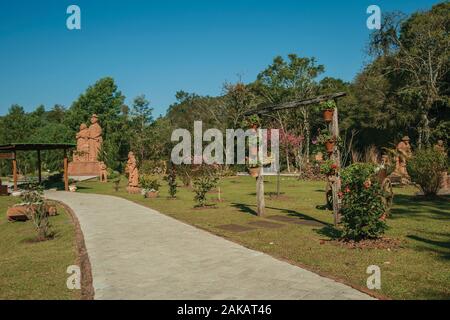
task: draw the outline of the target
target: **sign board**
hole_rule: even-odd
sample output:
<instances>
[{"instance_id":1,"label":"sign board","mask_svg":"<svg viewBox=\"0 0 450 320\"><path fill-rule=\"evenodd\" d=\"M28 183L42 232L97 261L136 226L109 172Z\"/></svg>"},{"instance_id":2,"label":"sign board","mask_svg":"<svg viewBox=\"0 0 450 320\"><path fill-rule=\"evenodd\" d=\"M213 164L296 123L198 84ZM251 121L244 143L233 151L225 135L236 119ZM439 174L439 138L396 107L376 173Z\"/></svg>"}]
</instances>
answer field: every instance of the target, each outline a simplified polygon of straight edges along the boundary
<instances>
[{"instance_id":1,"label":"sign board","mask_svg":"<svg viewBox=\"0 0 450 320\"><path fill-rule=\"evenodd\" d=\"M6 159L11 160L15 159L14 154L13 152L7 153L1 153L0 151L0 159Z\"/></svg>"}]
</instances>

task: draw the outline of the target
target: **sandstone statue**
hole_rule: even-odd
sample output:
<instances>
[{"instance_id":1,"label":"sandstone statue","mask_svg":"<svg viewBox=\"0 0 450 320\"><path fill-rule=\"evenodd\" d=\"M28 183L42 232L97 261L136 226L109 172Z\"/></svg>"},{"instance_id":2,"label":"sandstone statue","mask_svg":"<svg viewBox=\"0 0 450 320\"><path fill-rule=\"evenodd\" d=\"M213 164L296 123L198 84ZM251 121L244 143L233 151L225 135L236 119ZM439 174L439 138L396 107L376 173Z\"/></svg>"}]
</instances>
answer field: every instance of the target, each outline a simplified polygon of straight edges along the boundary
<instances>
[{"instance_id":1,"label":"sandstone statue","mask_svg":"<svg viewBox=\"0 0 450 320\"><path fill-rule=\"evenodd\" d=\"M103 141L102 136L102 129L99 124L98 122L98 118L96 114L94 114L91 118L91 124L89 128L89 161L98 161L98 155Z\"/></svg>"},{"instance_id":2,"label":"sandstone statue","mask_svg":"<svg viewBox=\"0 0 450 320\"><path fill-rule=\"evenodd\" d=\"M410 140L408 136L406 136L402 138L401 142L399 142L396 148L397 153L396 166L394 173L400 176L405 178L409 178L409 176L406 168L407 162L412 156L412 151L411 146L409 142Z\"/></svg>"},{"instance_id":3,"label":"sandstone statue","mask_svg":"<svg viewBox=\"0 0 450 320\"><path fill-rule=\"evenodd\" d=\"M139 174L137 166L137 162L134 153L130 151L128 155L128 159L126 168L126 172L128 175L128 184L127 189L128 193L140 193L139 182Z\"/></svg>"},{"instance_id":4,"label":"sandstone statue","mask_svg":"<svg viewBox=\"0 0 450 320\"><path fill-rule=\"evenodd\" d=\"M91 118L91 124L88 128L84 123L80 125L80 131L76 134L77 146L77 150L74 152L73 161L69 163L69 169L68 167L69 176L98 176L102 178L102 174L106 172L106 166L97 159L102 146L103 141L102 134L102 129L98 121L98 117L94 114Z\"/></svg>"},{"instance_id":5,"label":"sandstone statue","mask_svg":"<svg viewBox=\"0 0 450 320\"><path fill-rule=\"evenodd\" d=\"M73 159L76 161L89 161L88 156L89 158L89 130L87 126L84 123L80 125L80 130L76 135L77 145L77 149Z\"/></svg>"},{"instance_id":6,"label":"sandstone statue","mask_svg":"<svg viewBox=\"0 0 450 320\"><path fill-rule=\"evenodd\" d=\"M102 182L106 183L107 181L107 167L105 163L104 162L100 162L100 182Z\"/></svg>"}]
</instances>

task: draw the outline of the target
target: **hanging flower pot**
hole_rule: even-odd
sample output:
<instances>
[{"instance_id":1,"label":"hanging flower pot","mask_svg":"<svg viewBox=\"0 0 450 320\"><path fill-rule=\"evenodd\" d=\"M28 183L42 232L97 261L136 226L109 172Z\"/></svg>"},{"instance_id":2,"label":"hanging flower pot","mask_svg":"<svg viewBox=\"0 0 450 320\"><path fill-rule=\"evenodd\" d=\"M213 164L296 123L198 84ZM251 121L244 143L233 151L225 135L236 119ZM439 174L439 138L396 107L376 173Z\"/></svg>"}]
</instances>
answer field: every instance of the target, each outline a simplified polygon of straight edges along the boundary
<instances>
[{"instance_id":1,"label":"hanging flower pot","mask_svg":"<svg viewBox=\"0 0 450 320\"><path fill-rule=\"evenodd\" d=\"M323 115L324 121L328 123L333 121L333 116L334 110L332 109L327 109L323 111Z\"/></svg>"},{"instance_id":2,"label":"hanging flower pot","mask_svg":"<svg viewBox=\"0 0 450 320\"><path fill-rule=\"evenodd\" d=\"M333 140L329 140L325 142L325 146L326 150L329 154L333 153L335 144L335 141Z\"/></svg>"},{"instance_id":3,"label":"hanging flower pot","mask_svg":"<svg viewBox=\"0 0 450 320\"><path fill-rule=\"evenodd\" d=\"M255 177L255 178L259 176L260 170L262 168L258 167L251 167L253 168L249 168L248 170L251 177Z\"/></svg>"}]
</instances>

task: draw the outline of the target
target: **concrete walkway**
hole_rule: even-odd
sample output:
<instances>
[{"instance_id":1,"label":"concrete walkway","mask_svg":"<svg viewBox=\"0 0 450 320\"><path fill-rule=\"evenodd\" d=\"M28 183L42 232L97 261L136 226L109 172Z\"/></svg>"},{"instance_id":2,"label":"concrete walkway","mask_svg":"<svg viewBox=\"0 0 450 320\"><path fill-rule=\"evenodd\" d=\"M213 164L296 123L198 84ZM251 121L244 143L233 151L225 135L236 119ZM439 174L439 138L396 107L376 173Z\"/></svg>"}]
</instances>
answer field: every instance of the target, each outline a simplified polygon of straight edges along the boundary
<instances>
[{"instance_id":1,"label":"concrete walkway","mask_svg":"<svg viewBox=\"0 0 450 320\"><path fill-rule=\"evenodd\" d=\"M150 209L120 198L101 195L50 191L45 194L48 198L61 201L71 207L78 217L83 233L92 268L95 299L336 299L369 299L369 296L347 286L300 268L278 260L268 255L254 251L183 223Z\"/></svg>"}]
</instances>

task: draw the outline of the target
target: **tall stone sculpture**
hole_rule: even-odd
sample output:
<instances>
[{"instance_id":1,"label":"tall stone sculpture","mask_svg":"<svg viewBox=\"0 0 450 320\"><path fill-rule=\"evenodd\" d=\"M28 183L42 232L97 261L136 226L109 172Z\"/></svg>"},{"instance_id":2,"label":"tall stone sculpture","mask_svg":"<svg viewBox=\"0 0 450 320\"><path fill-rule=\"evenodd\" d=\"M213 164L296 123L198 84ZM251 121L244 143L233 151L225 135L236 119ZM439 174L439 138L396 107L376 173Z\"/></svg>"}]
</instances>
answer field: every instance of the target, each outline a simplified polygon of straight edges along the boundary
<instances>
[{"instance_id":1,"label":"tall stone sculpture","mask_svg":"<svg viewBox=\"0 0 450 320\"><path fill-rule=\"evenodd\" d=\"M102 129L99 124L98 122L98 118L96 114L94 114L91 118L91 124L89 128L89 161L98 161L98 155L103 141L102 136Z\"/></svg>"},{"instance_id":2,"label":"tall stone sculpture","mask_svg":"<svg viewBox=\"0 0 450 320\"><path fill-rule=\"evenodd\" d=\"M76 134L77 144L77 150L75 154L74 155L74 161L88 161L89 151L89 130L87 126L84 123L80 125L80 131Z\"/></svg>"},{"instance_id":3,"label":"tall stone sculpture","mask_svg":"<svg viewBox=\"0 0 450 320\"><path fill-rule=\"evenodd\" d=\"M137 166L137 162L134 153L130 151L128 155L128 159L126 168L126 172L128 175L128 184L127 189L128 193L140 193L139 182L139 174Z\"/></svg>"},{"instance_id":4,"label":"tall stone sculpture","mask_svg":"<svg viewBox=\"0 0 450 320\"><path fill-rule=\"evenodd\" d=\"M77 144L77 149L74 154L73 161L69 163L68 172L69 176L102 176L102 172L105 172L106 168L98 159L99 152L101 148L103 140L102 135L102 129L98 122L98 117L94 114L91 118L91 124L88 128L84 123L80 125L80 131L76 134Z\"/></svg>"}]
</instances>

